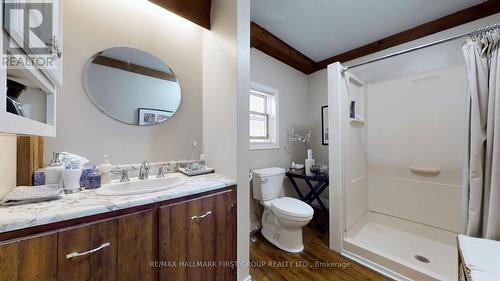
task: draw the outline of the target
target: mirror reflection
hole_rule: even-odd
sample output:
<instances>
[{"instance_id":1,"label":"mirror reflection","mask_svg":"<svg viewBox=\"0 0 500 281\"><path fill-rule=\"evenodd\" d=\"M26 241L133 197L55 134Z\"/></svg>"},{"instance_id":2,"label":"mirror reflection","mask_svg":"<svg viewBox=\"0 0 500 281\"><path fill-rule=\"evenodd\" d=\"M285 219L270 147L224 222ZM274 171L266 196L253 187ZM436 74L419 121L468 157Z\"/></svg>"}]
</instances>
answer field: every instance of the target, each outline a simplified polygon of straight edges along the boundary
<instances>
[{"instance_id":1,"label":"mirror reflection","mask_svg":"<svg viewBox=\"0 0 500 281\"><path fill-rule=\"evenodd\" d=\"M84 76L84 83L88 95L95 105L106 114L115 119L128 124L143 126L159 124L171 118L178 109L181 101L181 92L180 83L171 69L158 58L146 52L132 48L120 47L105 50L94 55L87 65Z\"/></svg>"}]
</instances>

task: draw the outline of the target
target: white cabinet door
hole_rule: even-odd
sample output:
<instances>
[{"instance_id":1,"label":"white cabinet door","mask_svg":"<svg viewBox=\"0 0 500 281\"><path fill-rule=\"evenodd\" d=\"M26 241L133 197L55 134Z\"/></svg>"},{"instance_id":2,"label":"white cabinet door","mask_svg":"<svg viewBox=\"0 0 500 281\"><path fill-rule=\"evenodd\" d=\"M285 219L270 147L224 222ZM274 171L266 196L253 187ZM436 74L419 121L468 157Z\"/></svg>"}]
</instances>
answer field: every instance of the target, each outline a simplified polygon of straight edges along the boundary
<instances>
[{"instance_id":1,"label":"white cabinet door","mask_svg":"<svg viewBox=\"0 0 500 281\"><path fill-rule=\"evenodd\" d=\"M33 59L48 78L57 85L62 87L63 75L63 13L62 0L5 0L5 9L4 16L5 18L4 27L14 43L19 46ZM52 25L42 25L42 21L52 21ZM45 50L40 47L45 46L49 49ZM37 32L31 32L32 29Z\"/></svg>"}]
</instances>

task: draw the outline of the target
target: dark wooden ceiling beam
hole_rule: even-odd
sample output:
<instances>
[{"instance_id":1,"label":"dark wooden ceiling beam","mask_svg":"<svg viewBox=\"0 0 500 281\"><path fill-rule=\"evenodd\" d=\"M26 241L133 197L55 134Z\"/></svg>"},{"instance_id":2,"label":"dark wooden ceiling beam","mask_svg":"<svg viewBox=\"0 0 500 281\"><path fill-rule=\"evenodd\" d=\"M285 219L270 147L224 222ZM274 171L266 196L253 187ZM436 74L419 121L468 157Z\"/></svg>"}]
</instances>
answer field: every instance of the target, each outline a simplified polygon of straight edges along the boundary
<instances>
[{"instance_id":1,"label":"dark wooden ceiling beam","mask_svg":"<svg viewBox=\"0 0 500 281\"><path fill-rule=\"evenodd\" d=\"M316 63L312 60L277 37L262 27L253 22L251 24L251 47L255 48L290 66L306 74L314 73L315 69Z\"/></svg>"},{"instance_id":2,"label":"dark wooden ceiling beam","mask_svg":"<svg viewBox=\"0 0 500 281\"><path fill-rule=\"evenodd\" d=\"M371 54L392 47L418 39L435 33L461 25L500 12L500 0L491 0L460 11L438 19L418 26L382 39L321 61L316 64L316 70L320 70L335 62L345 62Z\"/></svg>"},{"instance_id":3,"label":"dark wooden ceiling beam","mask_svg":"<svg viewBox=\"0 0 500 281\"><path fill-rule=\"evenodd\" d=\"M211 26L210 16L211 12L211 0L148 0L162 7L203 27L210 30Z\"/></svg>"},{"instance_id":4,"label":"dark wooden ceiling beam","mask_svg":"<svg viewBox=\"0 0 500 281\"><path fill-rule=\"evenodd\" d=\"M134 64L126 62L112 58L104 56L96 56L92 62L92 63L104 66L122 70L137 74L168 81L177 82L177 80L174 74L168 73L158 70L139 65Z\"/></svg>"}]
</instances>

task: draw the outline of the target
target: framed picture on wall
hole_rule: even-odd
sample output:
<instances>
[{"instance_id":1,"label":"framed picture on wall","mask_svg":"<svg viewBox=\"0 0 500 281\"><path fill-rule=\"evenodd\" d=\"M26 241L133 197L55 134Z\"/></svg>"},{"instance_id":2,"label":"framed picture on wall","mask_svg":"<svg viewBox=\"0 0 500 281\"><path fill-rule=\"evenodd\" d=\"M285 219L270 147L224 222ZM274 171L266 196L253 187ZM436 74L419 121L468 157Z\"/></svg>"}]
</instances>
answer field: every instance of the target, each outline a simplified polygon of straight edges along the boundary
<instances>
[{"instance_id":1,"label":"framed picture on wall","mask_svg":"<svg viewBox=\"0 0 500 281\"><path fill-rule=\"evenodd\" d=\"M322 109L322 115L321 113L322 119L322 144L325 145L329 145L329 135L328 116L328 106L324 106L320 109Z\"/></svg>"},{"instance_id":2,"label":"framed picture on wall","mask_svg":"<svg viewBox=\"0 0 500 281\"><path fill-rule=\"evenodd\" d=\"M144 126L153 125L161 123L165 121L172 116L173 112L171 111L162 110L147 108L139 108L138 111L139 116L138 117L140 126Z\"/></svg>"}]
</instances>

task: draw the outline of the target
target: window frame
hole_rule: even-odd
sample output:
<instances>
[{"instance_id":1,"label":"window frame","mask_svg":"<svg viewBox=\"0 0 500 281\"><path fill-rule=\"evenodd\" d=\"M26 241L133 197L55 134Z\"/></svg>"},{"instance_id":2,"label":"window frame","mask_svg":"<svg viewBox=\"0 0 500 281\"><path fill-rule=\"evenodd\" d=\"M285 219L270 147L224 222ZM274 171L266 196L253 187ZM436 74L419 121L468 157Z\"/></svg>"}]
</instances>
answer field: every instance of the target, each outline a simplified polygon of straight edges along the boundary
<instances>
[{"instance_id":1,"label":"window frame","mask_svg":"<svg viewBox=\"0 0 500 281\"><path fill-rule=\"evenodd\" d=\"M249 111L249 119L251 115L258 115L266 117L267 134L268 136L264 139L265 138L253 138L249 137L250 149L251 150L280 149L279 140L279 91L273 88L263 85L257 83L251 82L249 92L249 100L251 95L258 95L260 94L266 97L265 105L266 109L266 113L257 112Z\"/></svg>"}]
</instances>

